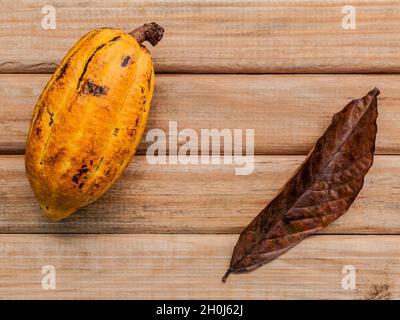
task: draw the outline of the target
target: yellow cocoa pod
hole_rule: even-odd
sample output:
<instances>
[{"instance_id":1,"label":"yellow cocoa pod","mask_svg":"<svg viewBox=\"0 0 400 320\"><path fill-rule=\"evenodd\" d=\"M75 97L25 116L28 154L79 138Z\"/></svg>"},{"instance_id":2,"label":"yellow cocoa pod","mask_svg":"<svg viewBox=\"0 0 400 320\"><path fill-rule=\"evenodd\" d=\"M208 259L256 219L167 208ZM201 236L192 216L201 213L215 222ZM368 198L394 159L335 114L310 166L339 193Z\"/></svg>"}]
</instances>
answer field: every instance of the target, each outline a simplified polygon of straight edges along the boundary
<instances>
[{"instance_id":1,"label":"yellow cocoa pod","mask_svg":"<svg viewBox=\"0 0 400 320\"><path fill-rule=\"evenodd\" d=\"M68 216L79 208L88 205L103 195L120 176L133 156L140 142L148 116L154 85L154 72L150 52L140 43L147 41L154 45L161 39L164 30L154 22L142 26L129 33L110 28L104 28L91 31L75 44L65 57L46 86L35 107L26 144L25 162L27 177L43 212L49 219L57 221Z\"/></svg>"}]
</instances>

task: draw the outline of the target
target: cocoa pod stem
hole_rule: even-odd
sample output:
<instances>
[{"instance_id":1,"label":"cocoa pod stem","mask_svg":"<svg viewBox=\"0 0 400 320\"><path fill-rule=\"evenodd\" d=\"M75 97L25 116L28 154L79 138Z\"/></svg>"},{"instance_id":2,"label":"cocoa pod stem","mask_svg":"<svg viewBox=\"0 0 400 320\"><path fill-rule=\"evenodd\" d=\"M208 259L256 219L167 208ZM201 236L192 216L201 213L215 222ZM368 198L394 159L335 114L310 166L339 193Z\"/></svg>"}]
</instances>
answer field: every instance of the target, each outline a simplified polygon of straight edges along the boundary
<instances>
[{"instance_id":1,"label":"cocoa pod stem","mask_svg":"<svg viewBox=\"0 0 400 320\"><path fill-rule=\"evenodd\" d=\"M147 23L137 28L129 33L129 34L137 40L140 44L144 42L144 41L148 41L152 46L156 46L157 44L162 38L164 34L164 30L161 26L154 22L150 22L152 23Z\"/></svg>"}]
</instances>

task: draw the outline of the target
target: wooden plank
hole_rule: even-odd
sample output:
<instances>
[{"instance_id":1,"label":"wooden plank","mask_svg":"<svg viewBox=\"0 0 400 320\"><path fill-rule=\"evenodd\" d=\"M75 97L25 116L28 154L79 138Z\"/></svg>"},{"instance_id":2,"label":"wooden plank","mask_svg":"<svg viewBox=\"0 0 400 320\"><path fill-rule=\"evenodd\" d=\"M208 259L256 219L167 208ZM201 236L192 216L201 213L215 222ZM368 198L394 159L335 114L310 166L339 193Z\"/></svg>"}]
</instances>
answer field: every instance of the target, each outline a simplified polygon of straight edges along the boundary
<instances>
[{"instance_id":1,"label":"wooden plank","mask_svg":"<svg viewBox=\"0 0 400 320\"><path fill-rule=\"evenodd\" d=\"M307 239L290 251L268 264L250 273L231 276L224 285L220 280L228 265L232 248L236 240L237 235L80 235L0 235L2 249L0 253L0 298L81 299L87 298L171 299L379 299L400 299L400 270L399 257L400 236L315 236ZM42 268L46 265L54 266L56 273L56 290L42 290ZM356 273L356 290L346 290L342 289L343 268L347 265L354 266Z\"/></svg>"},{"instance_id":2,"label":"wooden plank","mask_svg":"<svg viewBox=\"0 0 400 320\"><path fill-rule=\"evenodd\" d=\"M0 156L0 233L239 233L272 199L302 161L305 156L256 156L254 173L246 176L235 175L234 165L149 165L144 156L136 156L120 180L115 184L106 195L93 204L79 211L69 218L59 223L50 222L43 217L25 176L23 156ZM400 195L398 184L400 180L400 156L376 156L374 165L366 177L365 185L354 204L346 214L322 232L329 234L400 234L400 221L399 217Z\"/></svg>"},{"instance_id":3,"label":"wooden plank","mask_svg":"<svg viewBox=\"0 0 400 320\"><path fill-rule=\"evenodd\" d=\"M244 129L254 129L256 154L306 154L331 121L332 115L353 99L361 97L376 85L382 92L379 98L379 107L377 153L386 154L400 154L400 94L398 87L400 76L394 75L181 75L157 75L155 93L147 129L160 128L169 136L168 125L170 121L177 121L178 129L193 128L199 136L202 129ZM33 108L50 75L0 75L0 153L23 153L27 133ZM143 139L139 153L145 153L149 144Z\"/></svg>"},{"instance_id":4,"label":"wooden plank","mask_svg":"<svg viewBox=\"0 0 400 320\"><path fill-rule=\"evenodd\" d=\"M112 0L98 0L90 2L53 0L51 4L57 9L57 24L55 30L44 30L41 25L44 15L41 11L42 7L50 3L45 0L3 0L0 16L0 72L6 73L25 72L44 72L53 71L68 49L81 37L90 30L97 27L111 26L128 31L145 22L156 21L166 28L166 36L153 53L157 72L236 73L317 73L321 72L340 73L400 72L400 55L398 44L400 40L400 3L396 1L375 1L353 0L350 4L356 8L356 29L346 31L342 26L342 8L349 3L342 0L320 0L256 0L243 2L239 0L184 1L164 0L138 1Z\"/></svg>"}]
</instances>

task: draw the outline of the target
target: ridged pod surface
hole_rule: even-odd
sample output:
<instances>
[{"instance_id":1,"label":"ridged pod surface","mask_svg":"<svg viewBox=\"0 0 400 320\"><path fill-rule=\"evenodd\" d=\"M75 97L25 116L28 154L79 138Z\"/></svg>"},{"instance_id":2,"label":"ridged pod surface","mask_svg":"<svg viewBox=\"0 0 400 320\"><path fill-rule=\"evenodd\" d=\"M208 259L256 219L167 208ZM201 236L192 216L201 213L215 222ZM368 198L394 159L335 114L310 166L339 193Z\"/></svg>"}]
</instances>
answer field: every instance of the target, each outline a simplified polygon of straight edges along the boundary
<instances>
[{"instance_id":1,"label":"ridged pod surface","mask_svg":"<svg viewBox=\"0 0 400 320\"><path fill-rule=\"evenodd\" d=\"M140 43L146 39L154 45L162 38L163 29L154 23L143 26L128 34L120 30L109 28L96 29L85 35L68 53L49 81L35 106L26 146L25 164L28 179L44 213L51 220L63 219L81 207L88 205L103 195L120 176L136 151L144 131L150 107L154 85L154 72L150 52Z\"/></svg>"}]
</instances>

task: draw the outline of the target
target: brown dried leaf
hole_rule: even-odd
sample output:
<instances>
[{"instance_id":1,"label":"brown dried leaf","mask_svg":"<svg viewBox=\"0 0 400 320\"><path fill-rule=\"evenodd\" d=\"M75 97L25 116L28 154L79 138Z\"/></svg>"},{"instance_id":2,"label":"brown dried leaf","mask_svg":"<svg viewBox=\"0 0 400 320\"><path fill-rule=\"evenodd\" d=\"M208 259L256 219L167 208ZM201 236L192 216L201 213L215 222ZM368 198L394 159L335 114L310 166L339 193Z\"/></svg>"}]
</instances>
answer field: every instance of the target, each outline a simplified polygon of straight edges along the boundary
<instances>
[{"instance_id":1,"label":"brown dried leaf","mask_svg":"<svg viewBox=\"0 0 400 320\"><path fill-rule=\"evenodd\" d=\"M364 97L350 102L344 109L333 116L332 123L320 138L303 163L279 193L267 206L249 225L241 234L234 249L229 269L223 278L224 282L230 273L234 273L253 270L274 259L296 245L307 236L314 233L328 225L346 212L357 196L363 185L365 175L373 163L373 155L375 147L377 110L377 98L379 90L375 88Z\"/></svg>"}]
</instances>

